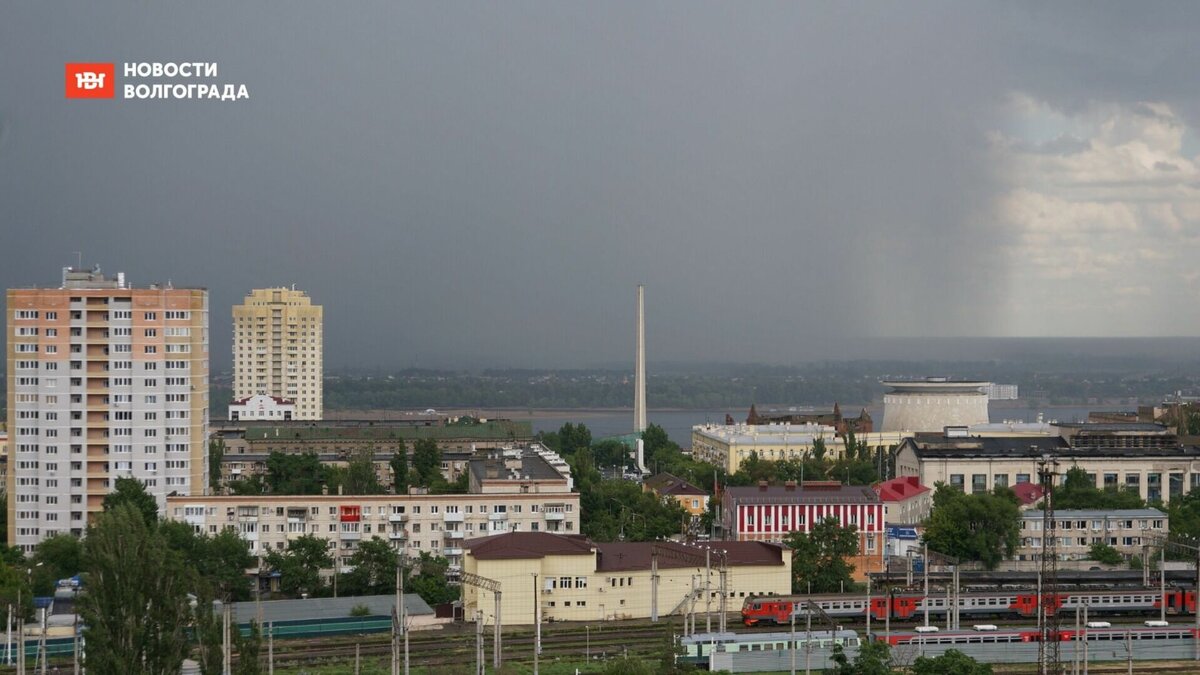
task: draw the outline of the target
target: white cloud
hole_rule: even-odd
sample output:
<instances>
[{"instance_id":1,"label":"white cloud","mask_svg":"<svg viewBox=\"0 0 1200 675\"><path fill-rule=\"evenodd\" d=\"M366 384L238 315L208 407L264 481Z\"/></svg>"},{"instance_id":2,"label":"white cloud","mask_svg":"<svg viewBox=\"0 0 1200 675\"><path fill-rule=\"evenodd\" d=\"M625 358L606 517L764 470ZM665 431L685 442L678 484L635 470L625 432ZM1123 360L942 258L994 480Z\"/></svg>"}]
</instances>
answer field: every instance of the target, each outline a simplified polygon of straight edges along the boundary
<instances>
[{"instance_id":1,"label":"white cloud","mask_svg":"<svg viewBox=\"0 0 1200 675\"><path fill-rule=\"evenodd\" d=\"M1004 190L994 203L993 217L999 225L1012 272L1009 293L1015 299L1004 307L1009 334L1087 335L1091 334L1172 335L1200 331L1200 317L1181 317L1178 303L1200 299L1200 276L1192 271L1193 261L1200 258L1200 169L1197 158L1184 154L1187 126L1168 105L1152 101L1129 105L1096 103L1068 114L1025 94L1014 94L1009 103L1009 129L988 134L989 146Z\"/></svg>"}]
</instances>

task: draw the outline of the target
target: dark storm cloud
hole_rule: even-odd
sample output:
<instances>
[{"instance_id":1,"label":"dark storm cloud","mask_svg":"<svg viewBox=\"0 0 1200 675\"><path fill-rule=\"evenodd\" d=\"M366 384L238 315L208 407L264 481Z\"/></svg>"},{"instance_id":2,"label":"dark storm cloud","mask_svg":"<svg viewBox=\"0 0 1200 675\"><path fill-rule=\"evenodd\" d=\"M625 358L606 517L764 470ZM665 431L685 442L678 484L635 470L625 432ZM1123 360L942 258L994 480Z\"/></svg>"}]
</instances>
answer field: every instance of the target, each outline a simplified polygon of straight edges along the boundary
<instances>
[{"instance_id":1,"label":"dark storm cloud","mask_svg":"<svg viewBox=\"0 0 1200 675\"><path fill-rule=\"evenodd\" d=\"M977 215L995 194L984 134L1003 123L994 113L1010 90L1023 89L1066 106L1100 95L1111 100L1170 100L1196 60L1180 61L1194 17L1132 7L1001 10L960 4L434 3L94 3L72 7L20 1L0 7L0 280L7 286L52 284L75 251L141 283L162 280L211 288L214 361L228 365L229 308L249 288L294 283L326 306L327 365L582 365L631 359L633 286L646 282L651 359L794 361L844 355L847 336L992 334L993 307L1008 272L994 233ZM80 61L218 61L221 81L248 84L249 103L63 101L62 63ZM1175 102L1195 115L1192 99Z\"/></svg>"}]
</instances>

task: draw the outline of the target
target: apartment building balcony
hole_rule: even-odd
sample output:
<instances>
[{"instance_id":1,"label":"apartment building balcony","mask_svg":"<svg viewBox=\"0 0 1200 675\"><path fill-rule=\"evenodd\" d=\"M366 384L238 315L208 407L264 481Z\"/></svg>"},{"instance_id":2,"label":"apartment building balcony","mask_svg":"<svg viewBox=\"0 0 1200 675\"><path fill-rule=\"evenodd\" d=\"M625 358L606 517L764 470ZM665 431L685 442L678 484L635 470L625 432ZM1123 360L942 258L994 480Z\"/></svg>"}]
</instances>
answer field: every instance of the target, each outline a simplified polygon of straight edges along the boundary
<instances>
[{"instance_id":1,"label":"apartment building balcony","mask_svg":"<svg viewBox=\"0 0 1200 675\"><path fill-rule=\"evenodd\" d=\"M443 522L450 523L460 523L465 521L465 514L461 513L452 513L448 512L443 515Z\"/></svg>"},{"instance_id":2,"label":"apartment building balcony","mask_svg":"<svg viewBox=\"0 0 1200 675\"><path fill-rule=\"evenodd\" d=\"M387 516L388 522L395 523L403 523L408 521L408 514L404 513L392 513Z\"/></svg>"},{"instance_id":3,"label":"apartment building balcony","mask_svg":"<svg viewBox=\"0 0 1200 675\"><path fill-rule=\"evenodd\" d=\"M463 555L463 548L459 547L444 547L442 550L444 556Z\"/></svg>"},{"instance_id":4,"label":"apartment building balcony","mask_svg":"<svg viewBox=\"0 0 1200 675\"><path fill-rule=\"evenodd\" d=\"M488 514L488 520L493 522L498 521L503 521L508 519L508 512L492 512Z\"/></svg>"},{"instance_id":5,"label":"apartment building balcony","mask_svg":"<svg viewBox=\"0 0 1200 675\"><path fill-rule=\"evenodd\" d=\"M466 534L463 530L444 530L445 539L452 540L462 540Z\"/></svg>"},{"instance_id":6,"label":"apartment building balcony","mask_svg":"<svg viewBox=\"0 0 1200 675\"><path fill-rule=\"evenodd\" d=\"M408 539L408 531L405 529L393 529L388 532L388 538L393 541L406 540Z\"/></svg>"},{"instance_id":7,"label":"apartment building balcony","mask_svg":"<svg viewBox=\"0 0 1200 675\"><path fill-rule=\"evenodd\" d=\"M548 511L543 511L543 516L546 521L563 521L565 518L565 512L561 511L550 511L546 510Z\"/></svg>"},{"instance_id":8,"label":"apartment building balcony","mask_svg":"<svg viewBox=\"0 0 1200 675\"><path fill-rule=\"evenodd\" d=\"M361 531L353 531L345 530L340 532L340 538L345 541L354 541L361 540L362 536Z\"/></svg>"}]
</instances>

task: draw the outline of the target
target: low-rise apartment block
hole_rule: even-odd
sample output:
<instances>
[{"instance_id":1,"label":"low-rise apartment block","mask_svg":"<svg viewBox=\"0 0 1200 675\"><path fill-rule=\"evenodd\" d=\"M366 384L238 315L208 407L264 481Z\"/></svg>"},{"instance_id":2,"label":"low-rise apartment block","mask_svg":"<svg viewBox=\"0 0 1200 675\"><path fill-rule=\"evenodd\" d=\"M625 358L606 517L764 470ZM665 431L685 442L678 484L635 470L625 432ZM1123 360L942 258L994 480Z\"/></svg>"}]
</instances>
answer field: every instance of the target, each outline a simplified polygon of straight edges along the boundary
<instances>
[{"instance_id":1,"label":"low-rise apartment block","mask_svg":"<svg viewBox=\"0 0 1200 675\"><path fill-rule=\"evenodd\" d=\"M271 550L284 550L290 539L307 534L326 538L339 566L343 566L362 540L378 537L392 542L397 550L414 555L424 552L446 557L455 571L462 567L463 540L505 532L578 533L580 526L579 494L570 491L568 480L536 452L525 450L518 456L481 456L471 460L472 488L468 494L425 495L414 490L404 495L273 495L169 497L166 517L190 523L198 532L213 534L232 527L248 542L252 555L262 556ZM508 464L518 471L489 473L489 467Z\"/></svg>"},{"instance_id":2,"label":"low-rise apartment block","mask_svg":"<svg viewBox=\"0 0 1200 675\"><path fill-rule=\"evenodd\" d=\"M1055 510L1055 522L1057 554L1060 560L1088 560L1091 546L1103 544L1113 547L1127 559L1142 556L1142 545L1151 543L1155 538L1167 536L1169 529L1168 515L1161 511L1151 508L1123 510ZM1030 510L1022 513L1020 545L1015 554L1016 559L1024 561L1040 560L1043 547L1044 511Z\"/></svg>"}]
</instances>

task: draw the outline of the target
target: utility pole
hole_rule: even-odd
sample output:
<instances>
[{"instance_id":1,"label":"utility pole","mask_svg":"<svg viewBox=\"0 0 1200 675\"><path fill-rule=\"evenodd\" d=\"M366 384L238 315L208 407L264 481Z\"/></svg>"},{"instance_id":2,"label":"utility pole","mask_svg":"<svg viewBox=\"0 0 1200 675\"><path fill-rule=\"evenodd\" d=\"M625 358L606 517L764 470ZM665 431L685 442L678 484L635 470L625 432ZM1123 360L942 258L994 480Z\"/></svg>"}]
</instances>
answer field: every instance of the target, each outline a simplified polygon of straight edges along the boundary
<instances>
[{"instance_id":1,"label":"utility pole","mask_svg":"<svg viewBox=\"0 0 1200 675\"><path fill-rule=\"evenodd\" d=\"M273 622L269 622L267 626L268 636L268 675L274 675L273 646Z\"/></svg>"},{"instance_id":2,"label":"utility pole","mask_svg":"<svg viewBox=\"0 0 1200 675\"><path fill-rule=\"evenodd\" d=\"M1038 604L1044 609L1039 646L1039 675L1061 675L1062 669L1060 653L1060 614L1058 610L1056 518L1054 512L1054 481L1057 475L1058 462L1051 454L1041 454L1038 464L1039 475L1044 491L1041 574L1043 591Z\"/></svg>"},{"instance_id":3,"label":"utility pole","mask_svg":"<svg viewBox=\"0 0 1200 675\"><path fill-rule=\"evenodd\" d=\"M534 612L535 638L533 646L533 675L538 675L539 671L539 656L541 644L540 615L540 605L538 581L538 573L532 573L533 581L533 598Z\"/></svg>"},{"instance_id":4,"label":"utility pole","mask_svg":"<svg viewBox=\"0 0 1200 675\"><path fill-rule=\"evenodd\" d=\"M656 545L652 544L651 547L651 623L658 623L658 585L659 581L658 568L658 551Z\"/></svg>"},{"instance_id":5,"label":"utility pole","mask_svg":"<svg viewBox=\"0 0 1200 675\"><path fill-rule=\"evenodd\" d=\"M493 648L493 668L498 671L502 664L502 636L501 601L502 597L500 582L467 572L460 572L460 580L462 584L470 586L493 593L495 612Z\"/></svg>"},{"instance_id":6,"label":"utility pole","mask_svg":"<svg viewBox=\"0 0 1200 675\"><path fill-rule=\"evenodd\" d=\"M812 637L811 632L812 610L811 600L806 599L806 626L805 669L805 675L811 675L811 641Z\"/></svg>"},{"instance_id":7,"label":"utility pole","mask_svg":"<svg viewBox=\"0 0 1200 675\"><path fill-rule=\"evenodd\" d=\"M705 552L705 601L706 623L706 633L711 634L712 630L711 621L711 585L711 550L706 547Z\"/></svg>"},{"instance_id":8,"label":"utility pole","mask_svg":"<svg viewBox=\"0 0 1200 675\"><path fill-rule=\"evenodd\" d=\"M1083 675L1088 675L1089 666L1088 661L1089 654L1088 631L1088 604L1083 604L1083 662L1082 669Z\"/></svg>"},{"instance_id":9,"label":"utility pole","mask_svg":"<svg viewBox=\"0 0 1200 675\"><path fill-rule=\"evenodd\" d=\"M796 675L796 647L795 624L795 613L793 610L790 617L790 675Z\"/></svg>"},{"instance_id":10,"label":"utility pole","mask_svg":"<svg viewBox=\"0 0 1200 675\"><path fill-rule=\"evenodd\" d=\"M476 611L476 675L484 675L482 636L483 632L483 620L482 611L478 609Z\"/></svg>"},{"instance_id":11,"label":"utility pole","mask_svg":"<svg viewBox=\"0 0 1200 675\"><path fill-rule=\"evenodd\" d=\"M929 593L929 568L928 545L927 542L924 546L923 561L924 590L923 594L924 616L924 625L928 627L930 625L929 621L930 605L931 603Z\"/></svg>"},{"instance_id":12,"label":"utility pole","mask_svg":"<svg viewBox=\"0 0 1200 675\"><path fill-rule=\"evenodd\" d=\"M1166 610L1167 598L1165 590L1165 544L1160 551L1160 596L1159 600L1160 608L1160 620L1166 622Z\"/></svg>"}]
</instances>

